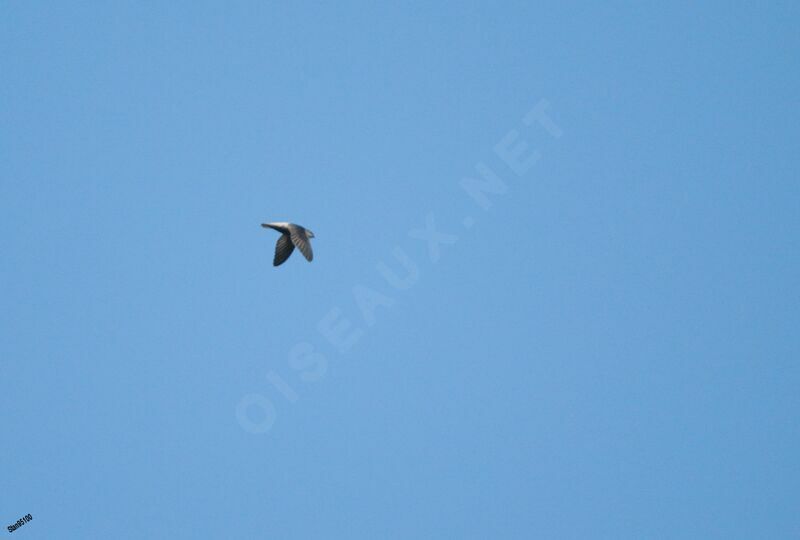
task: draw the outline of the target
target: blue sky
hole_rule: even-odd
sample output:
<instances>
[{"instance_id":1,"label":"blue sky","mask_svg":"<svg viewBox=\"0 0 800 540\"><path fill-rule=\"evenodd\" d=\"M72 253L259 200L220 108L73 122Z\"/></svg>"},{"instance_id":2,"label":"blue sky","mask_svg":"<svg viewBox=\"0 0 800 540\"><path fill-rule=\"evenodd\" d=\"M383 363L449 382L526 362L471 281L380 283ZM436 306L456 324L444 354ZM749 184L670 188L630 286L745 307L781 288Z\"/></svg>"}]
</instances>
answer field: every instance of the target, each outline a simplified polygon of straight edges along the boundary
<instances>
[{"instance_id":1,"label":"blue sky","mask_svg":"<svg viewBox=\"0 0 800 540\"><path fill-rule=\"evenodd\" d=\"M800 481L798 286L800 71L797 3L779 1L758 9L740 2L594 3L464 2L395 6L246 2L12 2L0 13L0 226L2 230L0 357L3 376L0 517L4 528L30 512L34 519L12 534L24 538L798 538ZM277 235L259 222L293 220L316 232L311 265L296 254L279 269L270 265ZM486 209L469 196L462 184L482 164L498 175ZM350 324L359 339L344 351L318 327L330 315ZM540 156L517 173L500 154L521 143L519 160ZM441 243L417 238L431 218ZM552 123L523 121L538 104ZM388 283L387 268L404 282Z\"/></svg>"}]
</instances>

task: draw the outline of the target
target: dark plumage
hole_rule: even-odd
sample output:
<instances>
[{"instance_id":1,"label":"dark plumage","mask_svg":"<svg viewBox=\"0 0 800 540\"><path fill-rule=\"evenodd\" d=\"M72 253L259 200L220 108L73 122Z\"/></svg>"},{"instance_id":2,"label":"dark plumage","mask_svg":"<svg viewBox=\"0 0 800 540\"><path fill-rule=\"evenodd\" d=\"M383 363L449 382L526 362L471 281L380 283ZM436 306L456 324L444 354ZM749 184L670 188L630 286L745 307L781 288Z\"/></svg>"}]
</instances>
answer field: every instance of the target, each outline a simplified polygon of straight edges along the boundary
<instances>
[{"instance_id":1,"label":"dark plumage","mask_svg":"<svg viewBox=\"0 0 800 540\"><path fill-rule=\"evenodd\" d=\"M296 246L304 256L310 263L313 259L313 254L310 242L310 238L314 238L314 233L304 227L292 223L282 222L275 222L271 223L263 223L262 227L274 229L282 234L277 241L273 264L278 267L289 258Z\"/></svg>"}]
</instances>

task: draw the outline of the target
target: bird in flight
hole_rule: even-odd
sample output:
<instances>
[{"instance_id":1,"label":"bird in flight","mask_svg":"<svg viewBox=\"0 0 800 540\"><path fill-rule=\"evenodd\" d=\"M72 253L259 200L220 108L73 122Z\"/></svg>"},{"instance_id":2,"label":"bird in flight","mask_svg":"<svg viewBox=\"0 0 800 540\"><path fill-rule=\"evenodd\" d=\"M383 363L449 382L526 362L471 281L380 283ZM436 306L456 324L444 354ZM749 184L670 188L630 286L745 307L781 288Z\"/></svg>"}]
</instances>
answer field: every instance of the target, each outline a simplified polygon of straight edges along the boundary
<instances>
[{"instance_id":1,"label":"bird in flight","mask_svg":"<svg viewBox=\"0 0 800 540\"><path fill-rule=\"evenodd\" d=\"M265 228L270 228L282 233L277 241L273 265L278 266L287 260L296 246L310 263L313 259L313 254L309 239L315 237L313 232L297 224L282 222L273 222L260 225Z\"/></svg>"}]
</instances>

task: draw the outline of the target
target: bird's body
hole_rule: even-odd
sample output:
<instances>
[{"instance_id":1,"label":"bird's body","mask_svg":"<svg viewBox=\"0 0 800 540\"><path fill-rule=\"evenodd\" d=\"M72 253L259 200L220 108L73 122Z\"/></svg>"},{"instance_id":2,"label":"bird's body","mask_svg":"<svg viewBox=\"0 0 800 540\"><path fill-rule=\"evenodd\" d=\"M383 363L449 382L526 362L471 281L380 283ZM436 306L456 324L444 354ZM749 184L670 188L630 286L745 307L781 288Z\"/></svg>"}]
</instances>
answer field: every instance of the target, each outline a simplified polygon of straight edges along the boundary
<instances>
[{"instance_id":1,"label":"bird's body","mask_svg":"<svg viewBox=\"0 0 800 540\"><path fill-rule=\"evenodd\" d=\"M296 246L310 263L313 259L313 254L310 243L310 238L314 238L313 232L299 225L286 222L273 222L271 223L263 223L261 227L274 229L282 234L277 242L273 265L278 266L287 260L293 251Z\"/></svg>"}]
</instances>

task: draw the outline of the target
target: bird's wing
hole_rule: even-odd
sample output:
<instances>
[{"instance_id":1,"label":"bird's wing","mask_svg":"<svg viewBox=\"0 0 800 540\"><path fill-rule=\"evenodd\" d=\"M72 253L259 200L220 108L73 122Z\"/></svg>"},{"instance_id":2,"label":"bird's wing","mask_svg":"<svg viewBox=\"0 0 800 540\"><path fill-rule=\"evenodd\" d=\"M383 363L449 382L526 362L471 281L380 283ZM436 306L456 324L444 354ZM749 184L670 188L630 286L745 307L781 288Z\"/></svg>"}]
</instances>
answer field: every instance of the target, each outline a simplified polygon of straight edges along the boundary
<instances>
[{"instance_id":1,"label":"bird's wing","mask_svg":"<svg viewBox=\"0 0 800 540\"><path fill-rule=\"evenodd\" d=\"M313 260L313 254L310 242L304 230L293 227L290 230L291 239L295 246L299 249L306 259L310 262Z\"/></svg>"},{"instance_id":2,"label":"bird's wing","mask_svg":"<svg viewBox=\"0 0 800 540\"><path fill-rule=\"evenodd\" d=\"M294 250L294 246L288 234L282 234L277 241L273 265L278 266L287 260Z\"/></svg>"}]
</instances>

